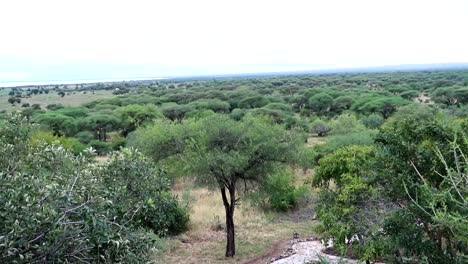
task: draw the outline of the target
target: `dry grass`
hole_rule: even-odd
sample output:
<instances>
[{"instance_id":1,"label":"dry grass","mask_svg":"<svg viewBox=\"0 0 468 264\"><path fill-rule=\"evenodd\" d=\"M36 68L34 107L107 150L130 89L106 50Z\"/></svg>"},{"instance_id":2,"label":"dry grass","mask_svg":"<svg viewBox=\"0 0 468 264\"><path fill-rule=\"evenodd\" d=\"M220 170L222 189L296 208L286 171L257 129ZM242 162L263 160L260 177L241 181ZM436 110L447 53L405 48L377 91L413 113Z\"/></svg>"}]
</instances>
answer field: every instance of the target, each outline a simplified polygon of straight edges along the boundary
<instances>
[{"instance_id":1,"label":"dry grass","mask_svg":"<svg viewBox=\"0 0 468 264\"><path fill-rule=\"evenodd\" d=\"M41 108L45 109L46 106L50 104L61 104L65 106L79 106L86 103L100 99L103 99L113 97L112 91L98 90L93 95L90 91L85 94L82 92L71 93L63 97L59 96L56 92L51 92L48 94L43 94L33 95L29 98L21 98L21 103L13 106L7 101L9 97L6 92L0 93L0 110L5 110L10 111L21 110L21 106L23 103L36 104L40 104Z\"/></svg>"},{"instance_id":2,"label":"dry grass","mask_svg":"<svg viewBox=\"0 0 468 264\"><path fill-rule=\"evenodd\" d=\"M195 188L189 183L180 183L175 186L174 190L179 196L190 197L191 207L191 215L190 230L182 235L169 239L166 252L163 257L158 256L153 259L155 263L238 263L242 263L266 252L278 241L289 240L295 232L304 236L312 233L314 225L312 221L295 222L285 221L278 221L276 213L266 213L261 209L249 206L246 202L236 207L235 215L236 233L236 256L231 259L224 258L225 242L225 230L218 227L224 227L225 216L220 193L203 188Z\"/></svg>"},{"instance_id":3,"label":"dry grass","mask_svg":"<svg viewBox=\"0 0 468 264\"><path fill-rule=\"evenodd\" d=\"M313 147L319 145L325 144L327 140L327 137L322 137L312 136L307 139L306 147Z\"/></svg>"}]
</instances>

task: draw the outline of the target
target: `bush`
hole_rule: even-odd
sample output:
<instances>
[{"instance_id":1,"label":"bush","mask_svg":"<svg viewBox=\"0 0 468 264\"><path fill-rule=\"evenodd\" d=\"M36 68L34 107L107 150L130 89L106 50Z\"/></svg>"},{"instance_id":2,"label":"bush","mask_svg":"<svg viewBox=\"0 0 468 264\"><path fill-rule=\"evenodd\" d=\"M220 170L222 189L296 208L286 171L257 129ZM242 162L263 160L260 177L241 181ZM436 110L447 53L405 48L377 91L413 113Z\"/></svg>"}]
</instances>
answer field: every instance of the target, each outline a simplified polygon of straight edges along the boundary
<instances>
[{"instance_id":1,"label":"bush","mask_svg":"<svg viewBox=\"0 0 468 264\"><path fill-rule=\"evenodd\" d=\"M111 148L111 146L106 142L98 140L91 140L88 145L94 149L98 155L104 155L110 152Z\"/></svg>"},{"instance_id":2,"label":"bush","mask_svg":"<svg viewBox=\"0 0 468 264\"><path fill-rule=\"evenodd\" d=\"M377 114L372 114L366 117L365 117L361 120L364 125L368 128L372 129L376 129L380 127L384 122L385 121L384 119L381 115Z\"/></svg>"},{"instance_id":3,"label":"bush","mask_svg":"<svg viewBox=\"0 0 468 264\"><path fill-rule=\"evenodd\" d=\"M196 109L191 105L173 105L171 106L167 106L162 108L162 114L167 118L174 121L177 120L179 121L183 119L187 113L192 111Z\"/></svg>"},{"instance_id":4,"label":"bush","mask_svg":"<svg viewBox=\"0 0 468 264\"><path fill-rule=\"evenodd\" d=\"M309 98L308 103L309 107L312 111L316 113L323 114L329 111L333 104L333 99L331 96L326 93L319 93Z\"/></svg>"},{"instance_id":5,"label":"bush","mask_svg":"<svg viewBox=\"0 0 468 264\"><path fill-rule=\"evenodd\" d=\"M418 91L414 90L407 90L409 91L405 91L401 93L400 94L401 97L407 99L412 99L418 97L419 93Z\"/></svg>"},{"instance_id":6,"label":"bush","mask_svg":"<svg viewBox=\"0 0 468 264\"><path fill-rule=\"evenodd\" d=\"M260 192L253 196L254 201L261 204L267 208L271 208L278 211L285 211L294 208L297 204L300 197L303 194L304 190L300 188L296 188L294 184L294 175L288 172L283 171L271 175L267 178L265 184L261 187Z\"/></svg>"},{"instance_id":7,"label":"bush","mask_svg":"<svg viewBox=\"0 0 468 264\"><path fill-rule=\"evenodd\" d=\"M327 136L330 131L331 131L331 128L325 121L318 119L311 124L311 127L310 132L313 133L318 134L316 135L320 137Z\"/></svg>"},{"instance_id":8,"label":"bush","mask_svg":"<svg viewBox=\"0 0 468 264\"><path fill-rule=\"evenodd\" d=\"M245 115L247 111L248 110L237 108L235 109L233 109L230 115L231 118L237 121L241 120Z\"/></svg>"},{"instance_id":9,"label":"bush","mask_svg":"<svg viewBox=\"0 0 468 264\"><path fill-rule=\"evenodd\" d=\"M127 142L126 138L122 136L118 135L117 136L113 136L110 143L112 150L119 150L124 147L126 146Z\"/></svg>"},{"instance_id":10,"label":"bush","mask_svg":"<svg viewBox=\"0 0 468 264\"><path fill-rule=\"evenodd\" d=\"M53 111L58 110L63 108L65 107L61 104L50 104L46 106L46 109Z\"/></svg>"},{"instance_id":11,"label":"bush","mask_svg":"<svg viewBox=\"0 0 468 264\"><path fill-rule=\"evenodd\" d=\"M372 145L374 142L375 133L370 131L365 132L360 132L352 133L344 135L335 135L331 136L325 145L318 146L317 149L320 153L324 154L328 154L333 152L340 148L347 146L356 145Z\"/></svg>"},{"instance_id":12,"label":"bush","mask_svg":"<svg viewBox=\"0 0 468 264\"><path fill-rule=\"evenodd\" d=\"M348 134L354 132L360 132L366 130L366 127L357 119L355 115L349 114L342 114L335 119L331 121L332 132L334 135L341 134Z\"/></svg>"},{"instance_id":13,"label":"bush","mask_svg":"<svg viewBox=\"0 0 468 264\"><path fill-rule=\"evenodd\" d=\"M262 108L265 108L275 110L279 110L285 112L291 112L292 110L291 106L287 105L288 104L278 103L269 103Z\"/></svg>"},{"instance_id":14,"label":"bush","mask_svg":"<svg viewBox=\"0 0 468 264\"><path fill-rule=\"evenodd\" d=\"M78 139L81 143L86 144L87 144L94 139L94 134L92 132L88 131L83 131L78 133L77 134L73 136Z\"/></svg>"},{"instance_id":15,"label":"bush","mask_svg":"<svg viewBox=\"0 0 468 264\"><path fill-rule=\"evenodd\" d=\"M65 149L69 150L73 153L75 154L79 154L85 150L86 146L80 143L78 139L74 138L70 138L61 136L54 136L51 132L43 131L37 131L33 133L32 133L31 137L30 142L33 146L37 146L43 143L51 144L55 144L62 145Z\"/></svg>"},{"instance_id":16,"label":"bush","mask_svg":"<svg viewBox=\"0 0 468 264\"><path fill-rule=\"evenodd\" d=\"M123 149L122 151L113 153L107 166L100 172L100 176L109 192L108 193L110 199L119 201L121 203L112 205L113 209L117 212L122 221L132 221L134 225L144 228L151 229L159 235L176 234L186 230L189 218L186 209L178 205L177 200L170 192L169 180L165 177L163 172L155 167L148 159L138 152L132 149Z\"/></svg>"},{"instance_id":17,"label":"bush","mask_svg":"<svg viewBox=\"0 0 468 264\"><path fill-rule=\"evenodd\" d=\"M34 109L40 110L41 109L40 104L33 104L30 106Z\"/></svg>"},{"instance_id":18,"label":"bush","mask_svg":"<svg viewBox=\"0 0 468 264\"><path fill-rule=\"evenodd\" d=\"M168 181L161 172L134 150L125 150L113 155L109 163L97 166L85 155L75 156L63 147L41 143L31 146L31 129L22 119L10 119L0 124L0 147L3 152L0 158L0 263L147 263L152 252L163 245L157 234L176 233L184 229L188 220L186 210L178 205L176 200L170 193Z\"/></svg>"}]
</instances>

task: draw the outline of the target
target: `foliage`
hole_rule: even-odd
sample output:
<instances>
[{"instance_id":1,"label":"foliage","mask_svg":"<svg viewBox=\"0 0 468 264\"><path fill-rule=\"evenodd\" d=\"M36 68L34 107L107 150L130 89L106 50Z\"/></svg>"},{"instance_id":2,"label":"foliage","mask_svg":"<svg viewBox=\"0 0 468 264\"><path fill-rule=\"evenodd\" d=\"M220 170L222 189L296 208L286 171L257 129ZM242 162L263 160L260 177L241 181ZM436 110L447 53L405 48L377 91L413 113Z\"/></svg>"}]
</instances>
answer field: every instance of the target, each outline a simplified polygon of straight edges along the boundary
<instances>
[{"instance_id":1,"label":"foliage","mask_svg":"<svg viewBox=\"0 0 468 264\"><path fill-rule=\"evenodd\" d=\"M297 204L300 197L305 189L298 188L294 185L295 181L294 175L292 173L285 171L278 171L273 174L269 175L265 183L261 186L259 195L262 203L268 205L273 209L279 211L285 211L289 209L294 208Z\"/></svg>"},{"instance_id":2,"label":"foliage","mask_svg":"<svg viewBox=\"0 0 468 264\"><path fill-rule=\"evenodd\" d=\"M382 244L379 240L380 233L375 223L382 223L384 215L388 209L387 205L380 196L377 188L373 186L373 176L372 164L375 153L375 149L369 146L349 146L337 150L337 151L322 158L313 182L313 186L323 186L316 216L321 220L318 229L326 240L331 239L335 247L343 253L350 249L362 258L368 260L374 259L379 255ZM332 182L334 187L329 187Z\"/></svg>"},{"instance_id":3,"label":"foliage","mask_svg":"<svg viewBox=\"0 0 468 264\"><path fill-rule=\"evenodd\" d=\"M403 106L409 103L408 101L399 97L379 97L371 99L371 97L361 105L354 106L354 108L357 112L365 114L376 113L381 114L384 118L388 118L389 116L395 112L398 107Z\"/></svg>"},{"instance_id":4,"label":"foliage","mask_svg":"<svg viewBox=\"0 0 468 264\"><path fill-rule=\"evenodd\" d=\"M123 130L122 134L125 136L129 133L133 131L138 127L142 125L146 122L153 120L153 119L162 117L162 115L157 108L153 105L134 105L132 104L119 108L116 110L121 120L121 126Z\"/></svg>"},{"instance_id":5,"label":"foliage","mask_svg":"<svg viewBox=\"0 0 468 264\"><path fill-rule=\"evenodd\" d=\"M75 123L73 122L73 118L71 118L71 117L54 112L45 112L47 113L39 114L36 119L39 123L43 124L54 133L52 134L56 136L68 135L72 134L75 129Z\"/></svg>"},{"instance_id":6,"label":"foliage","mask_svg":"<svg viewBox=\"0 0 468 264\"><path fill-rule=\"evenodd\" d=\"M440 263L452 263L467 253L460 249L459 245L466 245L466 240L460 240L461 225L466 227L466 223L461 222L453 225L442 224L439 220L443 218L461 219L467 216L466 206L460 206L456 191L460 187L452 181L460 182L465 176L461 170L466 164L462 157L468 150L468 144L466 132L460 128L456 122L427 108L413 106L402 110L391 120L384 127L377 137L377 140L384 150L380 159L380 163L385 163L385 170L379 171L379 182L383 187L387 196L396 201L406 201L406 205L399 210L399 214L405 216L407 226L418 221L419 224L414 232L422 234L418 237L418 243L425 246L400 252L401 255L415 255L419 258ZM391 237L400 239L395 241L394 247L402 247L408 240L404 221L403 228L390 225ZM391 181L388 176L392 175Z\"/></svg>"},{"instance_id":7,"label":"foliage","mask_svg":"<svg viewBox=\"0 0 468 264\"><path fill-rule=\"evenodd\" d=\"M380 127L384 122L385 121L383 117L381 115L377 114L369 114L371 115L362 118L362 122L367 128L372 129L376 129Z\"/></svg>"},{"instance_id":8,"label":"foliage","mask_svg":"<svg viewBox=\"0 0 468 264\"><path fill-rule=\"evenodd\" d=\"M193 106L185 105L175 105L171 106L168 106L161 109L164 116L169 119L174 121L179 120L179 121L182 120L187 113L194 110L194 108Z\"/></svg>"},{"instance_id":9,"label":"foliage","mask_svg":"<svg viewBox=\"0 0 468 264\"><path fill-rule=\"evenodd\" d=\"M240 121L235 121L228 116L219 114L200 119L188 120L182 123L165 121L156 122L153 126L137 130L132 136L132 144L138 146L155 160L160 163L179 168L183 166L186 174L197 177L200 183L219 188L226 211L227 243L226 256L231 257L235 255L234 232L234 210L237 199L237 191L240 187L264 181L271 172L275 171L281 164L289 162L300 142L294 132L286 131L266 118L256 118L250 115L245 117Z\"/></svg>"},{"instance_id":10,"label":"foliage","mask_svg":"<svg viewBox=\"0 0 468 264\"><path fill-rule=\"evenodd\" d=\"M177 122L166 120L156 120L151 126L143 127L137 130L129 136L129 145L139 149L149 157L151 157L154 161L158 163L171 158L173 156L182 153L185 148L185 142L191 135L189 126L181 125Z\"/></svg>"},{"instance_id":11,"label":"foliage","mask_svg":"<svg viewBox=\"0 0 468 264\"><path fill-rule=\"evenodd\" d=\"M88 146L92 147L93 150L99 155L104 155L110 152L112 148L109 143L98 140L93 140L88 143Z\"/></svg>"},{"instance_id":12,"label":"foliage","mask_svg":"<svg viewBox=\"0 0 468 264\"><path fill-rule=\"evenodd\" d=\"M349 114L341 114L335 119L330 122L332 133L332 134L336 135L340 135L357 132L361 132L366 130L365 126L359 121L355 115Z\"/></svg>"},{"instance_id":13,"label":"foliage","mask_svg":"<svg viewBox=\"0 0 468 264\"><path fill-rule=\"evenodd\" d=\"M5 155L0 155L0 186L1 190L0 203L0 262L5 263L74 263L78 262L95 263L146 263L153 249L161 246L161 241L153 232L142 227L150 228L159 234L180 231L185 219L175 208L179 208L175 199L171 197L165 177L155 169L137 152L130 150L115 154L109 163L102 166L96 166L84 155L75 156L59 145L38 144L30 145L31 128L24 120L13 118L0 124L0 145ZM145 212L144 217L138 214L137 208ZM142 221L151 218L150 225ZM151 199L158 202L151 205ZM122 211L123 208L135 211Z\"/></svg>"},{"instance_id":14,"label":"foliage","mask_svg":"<svg viewBox=\"0 0 468 264\"><path fill-rule=\"evenodd\" d=\"M314 112L321 114L323 114L330 110L333 104L333 97L325 93L319 93L309 98L308 103L310 109Z\"/></svg>"},{"instance_id":15,"label":"foliage","mask_svg":"<svg viewBox=\"0 0 468 264\"><path fill-rule=\"evenodd\" d=\"M81 131L74 135L74 137L78 139L81 143L86 144L87 144L94 139L94 134L92 132L88 131Z\"/></svg>"},{"instance_id":16,"label":"foliage","mask_svg":"<svg viewBox=\"0 0 468 264\"><path fill-rule=\"evenodd\" d=\"M320 119L316 119L318 120L313 121L311 125L310 126L310 131L320 137L327 136L328 134L332 129L326 122Z\"/></svg>"},{"instance_id":17,"label":"foliage","mask_svg":"<svg viewBox=\"0 0 468 264\"><path fill-rule=\"evenodd\" d=\"M124 147L125 147L127 143L127 139L125 137L118 135L112 137L110 143L112 150L119 150Z\"/></svg>"},{"instance_id":18,"label":"foliage","mask_svg":"<svg viewBox=\"0 0 468 264\"><path fill-rule=\"evenodd\" d=\"M54 136L51 132L43 131L36 131L31 134L30 143L33 146L37 146L46 143L50 145L56 144L61 145L66 149L70 151L75 154L79 154L85 151L86 147L75 138L69 138L62 136Z\"/></svg>"},{"instance_id":19,"label":"foliage","mask_svg":"<svg viewBox=\"0 0 468 264\"><path fill-rule=\"evenodd\" d=\"M61 104L50 104L46 106L46 109L51 110L56 110L64 108L65 107Z\"/></svg>"},{"instance_id":20,"label":"foliage","mask_svg":"<svg viewBox=\"0 0 468 264\"><path fill-rule=\"evenodd\" d=\"M331 238L337 247L343 251L348 250L365 260L372 260L384 255L390 262L462 263L466 256L466 233L468 224L466 220L468 213L466 209L466 156L468 145L466 131L460 125L464 122L458 122L427 107L412 105L402 108L384 124L375 138L376 142L373 146L350 146L339 149L321 158L312 184L323 187L318 210L318 216L321 222L319 230L325 238Z\"/></svg>"},{"instance_id":21,"label":"foliage","mask_svg":"<svg viewBox=\"0 0 468 264\"><path fill-rule=\"evenodd\" d=\"M116 211L119 222L130 222L138 227L154 230L159 235L165 235L168 233L176 234L185 230L188 222L188 215L184 208L178 206L177 201L170 192L169 182L162 171L158 169L146 158L138 152L132 149L123 149L122 151L113 153L105 167L98 173L101 178L106 189L106 197L111 200L115 201L119 201L119 204L113 204L112 209Z\"/></svg>"},{"instance_id":22,"label":"foliage","mask_svg":"<svg viewBox=\"0 0 468 264\"><path fill-rule=\"evenodd\" d=\"M435 101L446 105L454 105L467 104L468 102L468 87L445 87L441 88L437 88L433 94L435 97Z\"/></svg>"},{"instance_id":23,"label":"foliage","mask_svg":"<svg viewBox=\"0 0 468 264\"><path fill-rule=\"evenodd\" d=\"M408 91L404 91L399 94L402 97L406 99L412 99L418 97L419 93L418 91L414 90L406 90Z\"/></svg>"}]
</instances>

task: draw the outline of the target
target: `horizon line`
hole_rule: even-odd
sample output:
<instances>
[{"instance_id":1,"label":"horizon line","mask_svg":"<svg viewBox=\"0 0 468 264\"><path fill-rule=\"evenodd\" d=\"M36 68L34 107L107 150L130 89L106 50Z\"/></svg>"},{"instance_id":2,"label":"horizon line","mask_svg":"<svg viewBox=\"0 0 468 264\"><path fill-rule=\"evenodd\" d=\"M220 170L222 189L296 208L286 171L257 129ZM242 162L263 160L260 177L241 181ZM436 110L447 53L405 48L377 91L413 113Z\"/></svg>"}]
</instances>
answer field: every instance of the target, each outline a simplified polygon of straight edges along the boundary
<instances>
[{"instance_id":1,"label":"horizon line","mask_svg":"<svg viewBox=\"0 0 468 264\"><path fill-rule=\"evenodd\" d=\"M209 74L181 75L173 75L154 77L141 77L93 78L42 80L28 80L0 81L0 88L4 88L28 86L66 85L71 84L85 84L121 82L161 80L188 78L209 78L238 77L247 76L286 75L315 74L338 73L374 73L383 72L406 71L440 70L459 69L468 69L468 62L449 62L445 63L435 63L413 64L401 64L373 66L345 67L297 70L245 72L231 73Z\"/></svg>"}]
</instances>

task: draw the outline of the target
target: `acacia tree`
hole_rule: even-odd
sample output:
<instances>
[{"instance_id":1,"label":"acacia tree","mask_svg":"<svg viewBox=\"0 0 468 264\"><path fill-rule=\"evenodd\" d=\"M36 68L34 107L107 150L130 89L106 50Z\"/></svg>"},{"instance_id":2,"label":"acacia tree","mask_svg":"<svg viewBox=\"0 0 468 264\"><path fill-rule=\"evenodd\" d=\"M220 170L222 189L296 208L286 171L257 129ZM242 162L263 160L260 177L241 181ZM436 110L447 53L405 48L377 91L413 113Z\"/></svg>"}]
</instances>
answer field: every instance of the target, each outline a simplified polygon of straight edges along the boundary
<instances>
[{"instance_id":1,"label":"acacia tree","mask_svg":"<svg viewBox=\"0 0 468 264\"><path fill-rule=\"evenodd\" d=\"M148 121L158 117L162 117L162 114L158 110L155 105L138 105L128 105L117 109L118 114L121 119L122 133L123 136L127 136L130 132L134 131L137 127Z\"/></svg>"},{"instance_id":2,"label":"acacia tree","mask_svg":"<svg viewBox=\"0 0 468 264\"><path fill-rule=\"evenodd\" d=\"M54 136L61 136L67 134L71 134L75 130L74 126L75 126L73 118L59 113L51 112L47 112L38 116L36 121L43 125L47 127L52 131Z\"/></svg>"},{"instance_id":3,"label":"acacia tree","mask_svg":"<svg viewBox=\"0 0 468 264\"><path fill-rule=\"evenodd\" d=\"M85 127L95 132L95 138L96 138L101 141L106 141L107 137L107 132L117 129L119 125L120 121L118 118L112 115L101 114L97 114L85 118L84 120L83 118L83 123Z\"/></svg>"},{"instance_id":4,"label":"acacia tree","mask_svg":"<svg viewBox=\"0 0 468 264\"><path fill-rule=\"evenodd\" d=\"M255 183L262 182L271 172L277 168L278 164L290 162L300 143L297 136L284 130L279 126L258 118L248 117L241 122L237 122L225 116L215 116L202 120L195 125L198 132L191 144L189 144L187 152L192 170L202 181L214 183L219 188L225 209L227 238L226 257L231 257L235 255L235 243L234 212L238 196L236 192L240 184L245 186L249 183Z\"/></svg>"},{"instance_id":5,"label":"acacia tree","mask_svg":"<svg viewBox=\"0 0 468 264\"><path fill-rule=\"evenodd\" d=\"M239 200L238 191L241 185L244 191L265 180L268 175L276 170L283 164L292 162L296 152L302 141L296 133L284 130L281 126L274 124L271 120L258 118L250 116L245 117L240 121L236 121L225 115L212 115L204 119L190 120L180 123L157 122L154 127L149 127L137 130L132 143L151 156L154 148L161 149L157 142L170 146L177 146L178 151L168 151L168 158L177 154L180 158L175 160L182 161L188 174L197 176L198 182L217 188L220 192L225 209L227 238L226 257L233 257L235 253L235 242L234 213L236 204ZM179 131L181 133L174 133L174 138L168 139L166 133L150 133L154 131L165 131L167 126ZM140 136L147 137L148 141L142 140ZM180 164L170 163L175 166L180 167ZM164 159L157 155L160 162ZM157 140L161 136L165 140Z\"/></svg>"},{"instance_id":6,"label":"acacia tree","mask_svg":"<svg viewBox=\"0 0 468 264\"><path fill-rule=\"evenodd\" d=\"M327 112L333 104L333 98L329 95L326 93L319 93L309 98L309 101L308 101L310 109L314 112L321 114L323 114Z\"/></svg>"}]
</instances>

